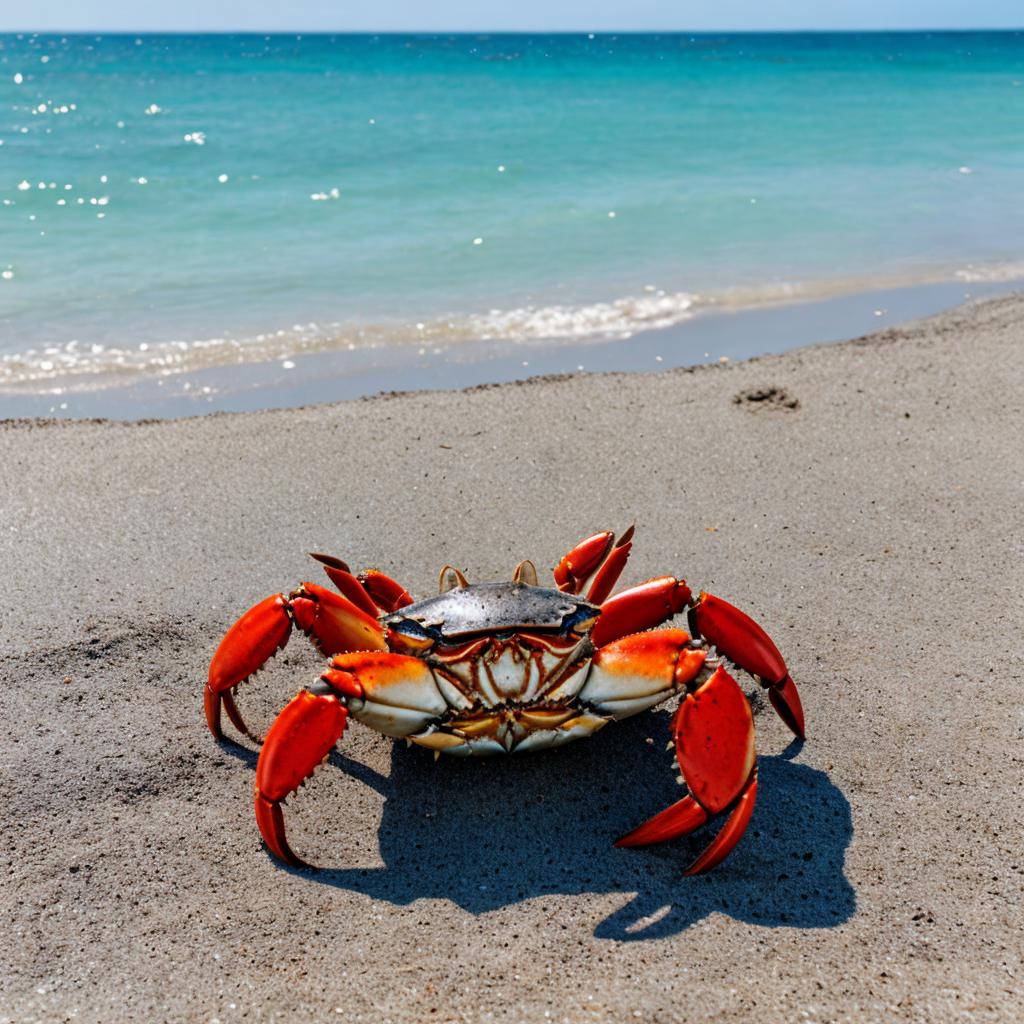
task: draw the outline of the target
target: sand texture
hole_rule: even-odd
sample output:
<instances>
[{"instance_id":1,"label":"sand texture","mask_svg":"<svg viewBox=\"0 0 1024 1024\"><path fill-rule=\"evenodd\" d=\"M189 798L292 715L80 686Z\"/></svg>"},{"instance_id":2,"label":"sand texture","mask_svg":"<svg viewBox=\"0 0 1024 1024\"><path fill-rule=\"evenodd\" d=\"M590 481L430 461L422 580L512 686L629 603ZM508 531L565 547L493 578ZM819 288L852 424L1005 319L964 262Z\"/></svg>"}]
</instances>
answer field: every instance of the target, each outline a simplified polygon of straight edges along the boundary
<instances>
[{"instance_id":1,"label":"sand texture","mask_svg":"<svg viewBox=\"0 0 1024 1024\"><path fill-rule=\"evenodd\" d=\"M0 1021L700 1021L1011 1021L1024 1014L1021 685L1024 529L1024 299L984 302L857 341L696 371L549 379L455 393L409 394L296 410L133 425L12 421L0 426L3 736ZM809 739L802 747L756 698L761 787L752 827L732 858L707 878L683 879L680 869L702 844L682 841L647 850L615 850L610 840L677 797L665 710L610 726L590 740L521 759L439 761L354 725L330 762L288 807L294 845L328 869L315 873L284 869L261 848L251 810L255 748L213 743L201 718L201 689L210 655L227 625L254 600L319 575L304 552L320 549L392 573L420 597L433 592L439 565L451 561L475 580L506 577L527 556L546 571L580 536L637 521L637 540L624 583L671 571L748 609L775 635L805 698ZM300 637L239 698L259 725L317 671L321 661Z\"/></svg>"}]
</instances>

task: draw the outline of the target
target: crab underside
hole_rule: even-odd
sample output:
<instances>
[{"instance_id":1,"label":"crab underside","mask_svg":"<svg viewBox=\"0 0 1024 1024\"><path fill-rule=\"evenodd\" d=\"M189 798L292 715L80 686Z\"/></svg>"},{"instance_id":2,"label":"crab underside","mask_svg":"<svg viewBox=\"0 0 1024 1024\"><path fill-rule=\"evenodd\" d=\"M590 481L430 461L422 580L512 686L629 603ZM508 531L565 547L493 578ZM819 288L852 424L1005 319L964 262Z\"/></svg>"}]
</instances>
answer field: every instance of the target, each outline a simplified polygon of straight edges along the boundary
<instances>
[{"instance_id":1,"label":"crab underside","mask_svg":"<svg viewBox=\"0 0 1024 1024\"><path fill-rule=\"evenodd\" d=\"M231 627L214 654L205 691L206 718L211 732L220 740L222 707L238 730L249 734L232 694L286 644L295 625L331 660L319 681L289 702L270 727L257 764L255 809L258 825L270 850L289 863L302 864L287 842L281 802L309 777L343 735L349 716L385 735L403 738L441 754L486 755L542 749L563 744L678 696L682 698L671 725L677 758L688 794L619 840L619 846L639 846L687 835L720 814L727 814L724 826L686 872L694 875L717 865L739 841L753 810L757 785L753 722L747 699L729 671L732 664L757 677L781 717L798 737L805 735L800 698L780 653L762 628L733 605L702 591L695 600L684 580L663 575L609 597L632 546L632 528L616 541L611 533L598 533L575 546L554 569L555 588L540 587L532 562L520 563L511 582L472 584L450 566L441 571L441 594L417 603L400 585L376 569L353 575L344 561L316 554L338 592L309 582L258 603ZM655 628L686 610L689 628Z\"/></svg>"}]
</instances>

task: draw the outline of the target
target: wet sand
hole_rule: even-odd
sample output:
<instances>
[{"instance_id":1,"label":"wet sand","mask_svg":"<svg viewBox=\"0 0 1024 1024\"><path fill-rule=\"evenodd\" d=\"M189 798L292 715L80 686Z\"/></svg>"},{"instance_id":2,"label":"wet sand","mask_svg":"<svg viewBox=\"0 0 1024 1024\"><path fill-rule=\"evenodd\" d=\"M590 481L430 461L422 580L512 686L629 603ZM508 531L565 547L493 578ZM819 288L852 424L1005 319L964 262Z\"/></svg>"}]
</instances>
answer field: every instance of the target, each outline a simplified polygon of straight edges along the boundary
<instances>
[{"instance_id":1,"label":"wet sand","mask_svg":"<svg viewBox=\"0 0 1024 1024\"><path fill-rule=\"evenodd\" d=\"M23 1021L794 1021L1009 1021L1024 1007L1021 759L1024 298L983 302L855 341L739 363L651 374L581 376L279 411L139 424L15 421L0 425L0 562L4 570L2 689L5 941L0 946L0 1020ZM214 744L201 721L201 688L212 649L234 616L264 595L317 575L304 551L323 550L394 574L418 596L433 592L438 566L450 561L476 580L506 577L525 556L548 568L582 535L637 522L637 541L624 583L672 571L745 607L775 635L805 698L809 741L792 744L783 724L756 700L761 786L749 834L721 869L699 880L680 877L700 842L618 851L610 840L677 797L665 710L609 727L589 741L515 760L439 761L353 725L338 752L289 808L295 847L328 868L317 873L283 869L262 850L252 818L253 746ZM319 660L299 638L239 698L259 725L318 670Z\"/></svg>"}]
</instances>

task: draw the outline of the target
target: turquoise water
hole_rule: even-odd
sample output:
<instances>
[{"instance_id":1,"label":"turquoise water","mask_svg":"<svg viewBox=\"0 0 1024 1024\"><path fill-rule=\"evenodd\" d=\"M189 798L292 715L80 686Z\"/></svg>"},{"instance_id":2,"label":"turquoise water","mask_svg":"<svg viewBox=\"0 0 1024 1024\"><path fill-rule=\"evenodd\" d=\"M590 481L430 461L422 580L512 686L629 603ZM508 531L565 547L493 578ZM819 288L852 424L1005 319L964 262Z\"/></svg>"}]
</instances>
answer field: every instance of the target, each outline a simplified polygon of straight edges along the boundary
<instances>
[{"instance_id":1,"label":"turquoise water","mask_svg":"<svg viewBox=\"0 0 1024 1024\"><path fill-rule=\"evenodd\" d=\"M694 36L0 36L0 389L51 389L270 359L285 369L309 352L403 345L444 347L475 339L624 337L644 327L673 324L714 305L732 307L921 281L1000 279L1024 274L1024 37L1022 33Z\"/></svg>"}]
</instances>

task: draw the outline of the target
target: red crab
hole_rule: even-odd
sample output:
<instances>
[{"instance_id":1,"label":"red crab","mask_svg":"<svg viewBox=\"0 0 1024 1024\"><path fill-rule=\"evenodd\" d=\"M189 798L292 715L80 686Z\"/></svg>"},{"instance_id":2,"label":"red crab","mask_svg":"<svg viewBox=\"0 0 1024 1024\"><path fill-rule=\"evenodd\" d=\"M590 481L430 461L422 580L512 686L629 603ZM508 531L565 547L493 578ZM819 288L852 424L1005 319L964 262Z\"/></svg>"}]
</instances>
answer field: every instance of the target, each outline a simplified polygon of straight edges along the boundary
<instances>
[{"instance_id":1,"label":"red crab","mask_svg":"<svg viewBox=\"0 0 1024 1024\"><path fill-rule=\"evenodd\" d=\"M281 803L307 779L340 739L351 716L385 735L406 739L444 754L479 755L529 751L562 744L681 695L672 725L676 754L689 794L617 841L618 846L642 846L690 833L718 815L728 813L723 827L685 873L706 872L724 859L741 838L754 808L757 780L752 712L725 659L758 678L780 716L800 739L805 735L800 697L777 648L760 626L732 605L703 591L694 602L685 581L663 575L609 597L630 553L632 527L616 542L611 532L598 533L575 546L553 570L557 589L539 587L534 564L522 561L510 581L469 585L460 572L446 565L440 576L440 594L418 603L397 583L375 569L354 576L343 561L315 553L340 594L307 581L288 595L276 594L258 603L230 628L213 657L205 690L205 713L212 734L222 740L221 707L240 731L248 734L232 694L286 644L296 624L331 661L316 685L299 693L279 714L268 733L257 764L255 806L258 826L270 850L286 862L303 865L287 843ZM690 628L653 629L686 609ZM578 595L593 576L585 599Z\"/></svg>"}]
</instances>

